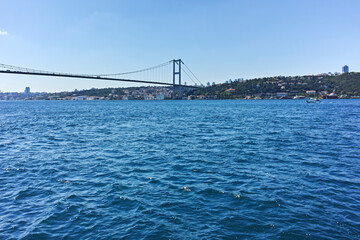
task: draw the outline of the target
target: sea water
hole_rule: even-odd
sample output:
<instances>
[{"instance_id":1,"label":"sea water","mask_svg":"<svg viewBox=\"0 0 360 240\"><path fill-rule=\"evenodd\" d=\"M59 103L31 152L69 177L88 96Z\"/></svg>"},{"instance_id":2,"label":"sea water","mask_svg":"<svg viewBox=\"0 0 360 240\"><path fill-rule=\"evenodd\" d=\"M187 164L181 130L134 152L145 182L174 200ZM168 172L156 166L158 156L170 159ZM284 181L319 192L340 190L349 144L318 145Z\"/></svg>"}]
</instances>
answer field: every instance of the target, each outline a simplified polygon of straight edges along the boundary
<instances>
[{"instance_id":1,"label":"sea water","mask_svg":"<svg viewBox=\"0 0 360 240\"><path fill-rule=\"evenodd\" d=\"M360 100L325 100L320 103L309 104L304 100L226 100L220 101L0 101L0 239L360 239Z\"/></svg>"}]
</instances>

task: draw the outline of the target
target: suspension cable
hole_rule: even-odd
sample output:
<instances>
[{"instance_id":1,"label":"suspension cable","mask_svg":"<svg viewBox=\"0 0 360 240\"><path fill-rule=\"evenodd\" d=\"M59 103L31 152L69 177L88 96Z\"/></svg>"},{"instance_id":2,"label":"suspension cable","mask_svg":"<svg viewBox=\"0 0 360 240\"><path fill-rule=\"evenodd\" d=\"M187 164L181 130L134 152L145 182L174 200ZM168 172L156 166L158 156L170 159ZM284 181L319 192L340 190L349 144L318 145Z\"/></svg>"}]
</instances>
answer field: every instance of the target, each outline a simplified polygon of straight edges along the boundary
<instances>
[{"instance_id":1,"label":"suspension cable","mask_svg":"<svg viewBox=\"0 0 360 240\"><path fill-rule=\"evenodd\" d=\"M193 79L187 72L188 71L185 71L184 67L182 70L189 78L194 84L197 84Z\"/></svg>"},{"instance_id":2,"label":"suspension cable","mask_svg":"<svg viewBox=\"0 0 360 240\"><path fill-rule=\"evenodd\" d=\"M109 76L122 75L133 74L146 71L152 70L154 69L163 67L170 64L172 62L170 61L163 63L155 66L139 70L135 71L121 73L109 74L99 74L96 76Z\"/></svg>"},{"instance_id":3,"label":"suspension cable","mask_svg":"<svg viewBox=\"0 0 360 240\"><path fill-rule=\"evenodd\" d=\"M184 65L195 78L200 84L201 86L202 83L196 76L189 68L184 62L182 62Z\"/></svg>"}]
</instances>

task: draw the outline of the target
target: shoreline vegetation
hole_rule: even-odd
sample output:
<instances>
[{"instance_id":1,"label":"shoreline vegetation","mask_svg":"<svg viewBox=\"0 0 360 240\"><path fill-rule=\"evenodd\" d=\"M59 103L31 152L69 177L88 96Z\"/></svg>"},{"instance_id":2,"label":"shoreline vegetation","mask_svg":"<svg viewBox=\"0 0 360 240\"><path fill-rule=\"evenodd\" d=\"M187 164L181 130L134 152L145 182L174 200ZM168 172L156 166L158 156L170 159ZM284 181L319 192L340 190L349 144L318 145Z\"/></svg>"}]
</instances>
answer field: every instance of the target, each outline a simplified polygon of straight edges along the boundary
<instances>
[{"instance_id":1,"label":"shoreline vegetation","mask_svg":"<svg viewBox=\"0 0 360 240\"><path fill-rule=\"evenodd\" d=\"M194 90L189 88L183 90L182 99L191 100L239 99L292 99L315 98L325 98L334 92L338 98L347 99L356 98L360 98L360 73L355 72L340 74L326 74L299 76L283 76L259 78L247 80L238 80L232 81L230 80L225 83L217 84ZM172 93L172 87L165 87L143 86L145 87L111 88L93 89L68 92L48 93L0 93L0 100L162 100L171 99Z\"/></svg>"}]
</instances>

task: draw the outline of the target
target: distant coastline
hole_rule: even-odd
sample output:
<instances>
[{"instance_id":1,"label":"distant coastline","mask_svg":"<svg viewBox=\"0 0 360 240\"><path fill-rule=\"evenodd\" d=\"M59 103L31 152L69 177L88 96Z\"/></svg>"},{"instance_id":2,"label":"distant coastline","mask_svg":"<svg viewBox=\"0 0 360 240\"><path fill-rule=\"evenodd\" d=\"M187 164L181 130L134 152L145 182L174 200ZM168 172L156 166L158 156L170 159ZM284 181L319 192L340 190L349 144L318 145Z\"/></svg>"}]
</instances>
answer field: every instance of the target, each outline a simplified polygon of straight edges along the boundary
<instances>
[{"instance_id":1,"label":"distant coastline","mask_svg":"<svg viewBox=\"0 0 360 240\"><path fill-rule=\"evenodd\" d=\"M182 100L205 100L228 99L253 99L257 100L264 99L299 99L315 97L316 98L327 98L328 95L335 94L337 98L344 99L360 98L360 73L354 72L341 74L327 74L296 76L281 76L251 79L247 80L230 80L225 83L211 85L198 89L183 89ZM85 90L67 92L49 93L31 93L29 87L22 93L10 92L0 93L0 100L163 100L172 99L172 87L164 87L144 86L142 87L89 89Z\"/></svg>"}]
</instances>

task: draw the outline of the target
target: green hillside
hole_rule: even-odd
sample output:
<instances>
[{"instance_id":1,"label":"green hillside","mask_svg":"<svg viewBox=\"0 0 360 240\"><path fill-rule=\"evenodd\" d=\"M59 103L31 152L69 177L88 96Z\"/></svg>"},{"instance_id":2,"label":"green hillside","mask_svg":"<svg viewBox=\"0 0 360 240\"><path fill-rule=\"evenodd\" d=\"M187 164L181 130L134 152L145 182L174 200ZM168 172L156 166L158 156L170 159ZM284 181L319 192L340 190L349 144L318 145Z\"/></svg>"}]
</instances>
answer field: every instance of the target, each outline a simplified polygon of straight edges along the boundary
<instances>
[{"instance_id":1,"label":"green hillside","mask_svg":"<svg viewBox=\"0 0 360 240\"><path fill-rule=\"evenodd\" d=\"M309 96L306 91L311 90L315 90L318 97L323 91L331 92L335 89L337 95L360 96L360 73L347 73L335 76L325 75L305 76L301 76L283 77L285 76L260 78L239 82L226 83L200 89L191 93L197 98L199 97L223 99L230 99L243 98L247 96L264 98L268 98L272 96L276 96L277 93L286 93L289 97L297 95Z\"/></svg>"}]
</instances>

